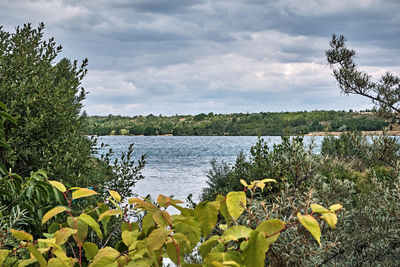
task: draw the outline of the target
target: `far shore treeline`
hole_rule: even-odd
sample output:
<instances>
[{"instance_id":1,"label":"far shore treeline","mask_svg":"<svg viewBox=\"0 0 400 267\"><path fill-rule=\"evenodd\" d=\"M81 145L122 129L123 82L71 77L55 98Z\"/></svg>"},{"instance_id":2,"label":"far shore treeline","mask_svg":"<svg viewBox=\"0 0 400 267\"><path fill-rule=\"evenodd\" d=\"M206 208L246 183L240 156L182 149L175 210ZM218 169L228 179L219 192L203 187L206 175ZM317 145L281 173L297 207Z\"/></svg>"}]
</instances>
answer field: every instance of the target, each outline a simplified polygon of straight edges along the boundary
<instances>
[{"instance_id":1,"label":"far shore treeline","mask_svg":"<svg viewBox=\"0 0 400 267\"><path fill-rule=\"evenodd\" d=\"M267 136L290 134L307 134L313 132L339 132L351 130L366 131L377 131L382 130L390 124L391 122L376 116L371 112L367 111L363 112L356 112L351 111L324 111L278 112L243 113L225 114L203 113L196 115L155 116L151 114L146 116L141 115L132 117L116 115L100 116L90 116L86 117L87 125L86 134L91 135L170 135L176 136L201 135L206 136L211 135L246 136L269 135Z\"/></svg>"}]
</instances>

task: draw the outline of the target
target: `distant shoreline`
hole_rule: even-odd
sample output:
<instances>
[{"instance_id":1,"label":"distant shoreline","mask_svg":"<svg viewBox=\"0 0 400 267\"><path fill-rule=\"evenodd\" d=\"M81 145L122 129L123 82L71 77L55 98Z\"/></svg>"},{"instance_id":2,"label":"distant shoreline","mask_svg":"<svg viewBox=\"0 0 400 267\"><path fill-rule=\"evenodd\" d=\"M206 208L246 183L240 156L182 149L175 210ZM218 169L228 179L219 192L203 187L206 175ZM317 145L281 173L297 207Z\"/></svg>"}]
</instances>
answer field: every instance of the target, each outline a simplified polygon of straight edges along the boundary
<instances>
[{"instance_id":1,"label":"distant shoreline","mask_svg":"<svg viewBox=\"0 0 400 267\"><path fill-rule=\"evenodd\" d=\"M157 135L133 135L129 134L131 135L93 135L96 136L155 136L159 137L168 136L177 136L175 137L184 136L223 136L227 137L232 136L247 136L245 135L175 135L171 134ZM345 132L311 132L303 135L306 136L339 136L344 133L347 133ZM360 132L364 135L379 135L383 133L383 131L362 131ZM386 134L390 136L400 136L400 131L387 131ZM282 135L270 135L273 136L284 136ZM257 136L255 135L250 135L253 136ZM92 135L87 135L90 136Z\"/></svg>"}]
</instances>

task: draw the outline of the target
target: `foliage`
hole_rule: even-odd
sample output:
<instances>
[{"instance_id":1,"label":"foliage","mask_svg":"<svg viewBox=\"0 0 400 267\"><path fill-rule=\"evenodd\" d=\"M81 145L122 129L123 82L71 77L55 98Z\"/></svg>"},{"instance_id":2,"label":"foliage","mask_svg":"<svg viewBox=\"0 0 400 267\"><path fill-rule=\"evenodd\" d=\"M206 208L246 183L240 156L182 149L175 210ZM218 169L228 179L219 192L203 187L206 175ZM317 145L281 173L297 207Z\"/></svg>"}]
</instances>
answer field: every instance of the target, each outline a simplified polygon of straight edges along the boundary
<instances>
[{"instance_id":1,"label":"foliage","mask_svg":"<svg viewBox=\"0 0 400 267\"><path fill-rule=\"evenodd\" d=\"M397 117L400 111L400 77L387 72L377 81L372 81L371 75L365 72L359 71L357 65L354 61L355 51L347 48L345 38L341 35L339 36L333 35L330 43L331 49L326 51L327 60L333 70L333 74L337 81L342 92L346 94L354 94L364 96L372 100L379 114L388 117Z\"/></svg>"},{"instance_id":2,"label":"foliage","mask_svg":"<svg viewBox=\"0 0 400 267\"><path fill-rule=\"evenodd\" d=\"M217 194L225 194L230 191L235 190L240 190L242 186L240 180L242 179L248 182L254 179L261 180L270 177L279 177L279 180L289 183L297 187L307 183L308 179L318 170L320 163L315 155L313 155L313 143L306 149L303 142L303 137L299 136L295 137L281 136L281 144L276 144L270 149L263 138L259 138L258 142L250 148L250 155L247 159L243 152L238 155L234 166L229 166L224 163L219 164L214 161L210 163L212 167L208 174L207 188L203 189L202 199L211 199L215 198ZM279 184L274 188L269 185L270 190L279 191Z\"/></svg>"},{"instance_id":3,"label":"foliage","mask_svg":"<svg viewBox=\"0 0 400 267\"><path fill-rule=\"evenodd\" d=\"M88 185L89 181L83 181L91 160L91 143L85 136L83 132L84 125L79 115L85 95L84 89L80 86L81 82L87 71L87 60L85 59L79 67L77 61L71 61L64 58L55 64L56 57L61 51L61 46L57 46L52 37L47 41L43 41L43 23L36 30L29 24L17 28L15 33L11 34L0 28L0 89L1 101L7 105L9 113L16 119L16 127L5 122L5 138L14 151L2 151L1 156L5 161L6 166L22 176L29 176L30 172L43 168L47 170L49 175L57 177L70 184L78 183Z\"/></svg>"},{"instance_id":4,"label":"foliage","mask_svg":"<svg viewBox=\"0 0 400 267\"><path fill-rule=\"evenodd\" d=\"M154 115L128 117L108 115L110 116L93 116L87 117L87 134L102 135L120 134L121 135L194 135L231 135L235 136L240 135L247 136L268 135L303 134L320 131L332 131L357 130L370 131L381 130L388 125L388 122L367 112L323 111L317 111L305 112L283 112L279 113L265 112L257 113L215 114L211 113L207 115L203 113L196 115L177 115L169 117L165 116L152 116Z\"/></svg>"},{"instance_id":5,"label":"foliage","mask_svg":"<svg viewBox=\"0 0 400 267\"><path fill-rule=\"evenodd\" d=\"M339 159L353 162L359 170L374 166L390 166L394 167L399 158L400 146L397 139L385 134L378 136L369 136L363 135L359 132L347 132L349 133L344 133L338 138L331 136L324 138L321 148L322 155L324 155Z\"/></svg>"},{"instance_id":6,"label":"foliage","mask_svg":"<svg viewBox=\"0 0 400 267\"><path fill-rule=\"evenodd\" d=\"M4 267L17 263L22 267L36 262L41 266L71 266L75 264L93 266L162 266L163 258L168 258L178 266L263 266L266 259L266 253L274 242L289 229L309 232L321 247L321 230L319 221L324 221L334 229L337 221L337 211L343 207L339 204L332 205L327 209L315 203L303 210L296 210L297 217L286 222L276 218L263 221L253 228L238 224L238 218L251 218L253 215L251 199L247 201L244 191L230 192L226 197L219 195L215 201L202 201L194 209L184 208L179 205L184 202L161 195L157 198L157 203L153 204L145 199L130 198L127 204L116 191L111 191L106 203L100 203L93 209L89 207L81 213L73 209L73 202L97 194L91 189L75 187L67 190L63 184L55 181L49 181L65 198L67 205L54 207L46 212L41 220L43 224L50 223L62 213L69 215L64 223L51 223L48 233L43 234L45 238L36 239L30 234L21 230L11 229L12 236L20 243L12 250L2 248L0 262ZM114 248L107 245L107 226L111 217L117 217L121 226L120 240ZM199 251L203 264L190 264L185 261L185 255L190 254L200 241ZM126 215L129 208L146 214L141 222L130 222ZM252 185L246 186L253 196L257 189L265 187L265 182L275 182L269 179L264 181L253 181ZM88 241L93 234L104 241L102 248ZM219 212L228 223L216 227ZM180 214L172 215L165 211L171 206L179 210ZM215 228L219 233L212 232Z\"/></svg>"}]
</instances>

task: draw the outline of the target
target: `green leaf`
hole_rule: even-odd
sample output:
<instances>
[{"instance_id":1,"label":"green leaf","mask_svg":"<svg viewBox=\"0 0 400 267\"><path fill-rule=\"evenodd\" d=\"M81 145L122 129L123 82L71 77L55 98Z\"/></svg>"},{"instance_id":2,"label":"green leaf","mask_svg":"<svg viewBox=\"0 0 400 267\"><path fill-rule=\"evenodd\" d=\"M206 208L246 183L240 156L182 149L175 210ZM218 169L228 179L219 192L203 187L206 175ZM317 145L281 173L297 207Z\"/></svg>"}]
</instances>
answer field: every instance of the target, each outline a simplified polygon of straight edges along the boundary
<instances>
[{"instance_id":1,"label":"green leaf","mask_svg":"<svg viewBox=\"0 0 400 267\"><path fill-rule=\"evenodd\" d=\"M69 210L66 207L62 206L58 206L54 208L53 208L47 212L46 213L43 217L42 220L42 224L46 223L47 221L58 214L67 210Z\"/></svg>"},{"instance_id":2,"label":"green leaf","mask_svg":"<svg viewBox=\"0 0 400 267\"><path fill-rule=\"evenodd\" d=\"M332 213L325 213L321 216L322 220L323 218L331 228L334 229L337 223L337 218L336 214Z\"/></svg>"},{"instance_id":3,"label":"green leaf","mask_svg":"<svg viewBox=\"0 0 400 267\"><path fill-rule=\"evenodd\" d=\"M231 224L232 220L232 218L228 211L226 203L226 201L225 197L221 195L217 195L216 201L219 201L220 203L220 211L221 215L225 218L226 224L229 226Z\"/></svg>"},{"instance_id":4,"label":"green leaf","mask_svg":"<svg viewBox=\"0 0 400 267\"><path fill-rule=\"evenodd\" d=\"M343 208L344 207L340 204L333 204L335 205L331 205L329 208L330 211L332 212L336 212L338 210Z\"/></svg>"},{"instance_id":5,"label":"green leaf","mask_svg":"<svg viewBox=\"0 0 400 267\"><path fill-rule=\"evenodd\" d=\"M30 234L23 231L16 230L12 229L10 229L10 230L12 234L16 239L25 241L29 241L33 242L33 236Z\"/></svg>"},{"instance_id":6,"label":"green leaf","mask_svg":"<svg viewBox=\"0 0 400 267\"><path fill-rule=\"evenodd\" d=\"M108 265L116 262L116 258L121 254L118 251L110 247L107 247L100 249L94 258L91 266L94 267L105 267Z\"/></svg>"},{"instance_id":7,"label":"green leaf","mask_svg":"<svg viewBox=\"0 0 400 267\"><path fill-rule=\"evenodd\" d=\"M77 229L77 234L73 236L76 242L80 243L84 241L84 240L87 236L88 232L88 225L82 221L77 218L68 217L67 220L69 226L73 229Z\"/></svg>"},{"instance_id":8,"label":"green leaf","mask_svg":"<svg viewBox=\"0 0 400 267\"><path fill-rule=\"evenodd\" d=\"M77 199L90 196L95 195L98 193L90 189L86 188L80 188L72 193L72 199Z\"/></svg>"},{"instance_id":9,"label":"green leaf","mask_svg":"<svg viewBox=\"0 0 400 267\"><path fill-rule=\"evenodd\" d=\"M98 248L96 244L90 242L86 242L81 246L83 246L85 253L86 258L90 261L91 260L96 256L98 252Z\"/></svg>"},{"instance_id":10,"label":"green leaf","mask_svg":"<svg viewBox=\"0 0 400 267\"><path fill-rule=\"evenodd\" d=\"M253 230L245 226L233 226L229 228L222 234L222 238L224 238L224 241L227 242L231 240L238 240L242 238L249 238L251 233ZM226 237L235 237L231 239L226 239Z\"/></svg>"},{"instance_id":11,"label":"green leaf","mask_svg":"<svg viewBox=\"0 0 400 267\"><path fill-rule=\"evenodd\" d=\"M161 194L157 197L157 202L161 207L165 207L165 208L169 206L169 205L176 204L174 205L183 203L185 202L179 200L175 200Z\"/></svg>"},{"instance_id":12,"label":"green leaf","mask_svg":"<svg viewBox=\"0 0 400 267\"><path fill-rule=\"evenodd\" d=\"M39 263L40 265L40 267L46 267L47 265L47 263L45 259L38 249L32 244L28 244L27 249L29 250Z\"/></svg>"},{"instance_id":13,"label":"green leaf","mask_svg":"<svg viewBox=\"0 0 400 267\"><path fill-rule=\"evenodd\" d=\"M234 262L240 266L243 265L243 261L241 255L236 251L229 251L227 252L212 252L208 253L206 257L204 259L204 263L208 266L219 266L226 266L222 263L227 262ZM247 265L250 266L265 266L263 265ZM229 266L233 266L231 265L226 265ZM220 263L220 265L217 264Z\"/></svg>"},{"instance_id":14,"label":"green leaf","mask_svg":"<svg viewBox=\"0 0 400 267\"><path fill-rule=\"evenodd\" d=\"M121 197L118 193L118 192L111 190L109 190L109 192L112 197L116 202L120 202L121 201Z\"/></svg>"},{"instance_id":15,"label":"green leaf","mask_svg":"<svg viewBox=\"0 0 400 267\"><path fill-rule=\"evenodd\" d=\"M246 206L246 196L244 192L240 191L241 192L229 192L226 198L226 203L228 211L231 216L234 220L237 220L239 216L243 213L244 209L244 206Z\"/></svg>"},{"instance_id":16,"label":"green leaf","mask_svg":"<svg viewBox=\"0 0 400 267\"><path fill-rule=\"evenodd\" d=\"M195 209L194 212L195 217L199 223L203 234L203 237L207 237L208 235L216 225L218 217L219 206L220 206L218 202L216 201L212 202L204 201L198 204Z\"/></svg>"},{"instance_id":17,"label":"green leaf","mask_svg":"<svg viewBox=\"0 0 400 267\"><path fill-rule=\"evenodd\" d=\"M122 235L122 240L124 244L128 247L135 241L136 241L139 234L139 231L137 230L130 231L126 230L124 231L123 231L121 235Z\"/></svg>"},{"instance_id":18,"label":"green leaf","mask_svg":"<svg viewBox=\"0 0 400 267\"><path fill-rule=\"evenodd\" d=\"M300 211L299 213L298 211L297 216L301 224L308 230L321 246L321 241L320 243L321 235L320 227L317 220L310 215L301 215Z\"/></svg>"},{"instance_id":19,"label":"green leaf","mask_svg":"<svg viewBox=\"0 0 400 267\"><path fill-rule=\"evenodd\" d=\"M10 252L12 251L8 250L1 249L0 252L0 265L3 266L3 263L7 257L9 253Z\"/></svg>"},{"instance_id":20,"label":"green leaf","mask_svg":"<svg viewBox=\"0 0 400 267\"><path fill-rule=\"evenodd\" d=\"M149 230L156 226L153 217L154 212L149 212L143 217L142 222L142 231L146 234L148 234Z\"/></svg>"},{"instance_id":21,"label":"green leaf","mask_svg":"<svg viewBox=\"0 0 400 267\"><path fill-rule=\"evenodd\" d=\"M282 230L285 229L285 223L278 219L270 219L270 220L262 222L257 226L255 230L260 232L264 232L267 236L267 249L268 251L270 245L277 240Z\"/></svg>"},{"instance_id":22,"label":"green leaf","mask_svg":"<svg viewBox=\"0 0 400 267\"><path fill-rule=\"evenodd\" d=\"M61 182L55 181L48 181L49 183L60 191L62 192L66 192L67 191L65 187Z\"/></svg>"},{"instance_id":23,"label":"green leaf","mask_svg":"<svg viewBox=\"0 0 400 267\"><path fill-rule=\"evenodd\" d=\"M100 221L105 218L117 215L122 215L122 212L119 210L115 209L111 209L106 211L100 215L98 221Z\"/></svg>"},{"instance_id":24,"label":"green leaf","mask_svg":"<svg viewBox=\"0 0 400 267\"><path fill-rule=\"evenodd\" d=\"M146 239L146 246L148 247L149 251L152 251L160 249L163 245L172 231L162 228L158 228L150 233L150 234Z\"/></svg>"},{"instance_id":25,"label":"green leaf","mask_svg":"<svg viewBox=\"0 0 400 267\"><path fill-rule=\"evenodd\" d=\"M212 236L208 239L200 244L199 252L203 259L204 258L205 258L207 254L208 254L218 241L220 237L216 235Z\"/></svg>"},{"instance_id":26,"label":"green leaf","mask_svg":"<svg viewBox=\"0 0 400 267\"><path fill-rule=\"evenodd\" d=\"M54 233L55 243L59 245L61 245L65 243L71 235L77 233L77 231L76 229L66 228L61 228L61 229L57 231Z\"/></svg>"},{"instance_id":27,"label":"green leaf","mask_svg":"<svg viewBox=\"0 0 400 267\"><path fill-rule=\"evenodd\" d=\"M166 243L166 251L168 256L174 263L178 265L178 250L176 246L177 245L179 249L179 252L180 262L182 262L185 254L189 254L191 251L191 245L189 240L187 239L185 235L178 233L174 233L173 237L174 242L170 237Z\"/></svg>"},{"instance_id":28,"label":"green leaf","mask_svg":"<svg viewBox=\"0 0 400 267\"><path fill-rule=\"evenodd\" d=\"M200 226L197 221L195 221L191 218L184 217L179 215L173 215L173 229L174 229L176 233L180 233L185 235L188 239L192 246L191 250L192 249L197 245L200 239L201 235L201 230Z\"/></svg>"},{"instance_id":29,"label":"green leaf","mask_svg":"<svg viewBox=\"0 0 400 267\"><path fill-rule=\"evenodd\" d=\"M318 213L322 214L325 213L329 213L330 211L322 206L318 204L311 204L311 208L314 213Z\"/></svg>"},{"instance_id":30,"label":"green leaf","mask_svg":"<svg viewBox=\"0 0 400 267\"><path fill-rule=\"evenodd\" d=\"M159 227L166 227L172 224L172 219L168 212L164 211L162 211L158 210L153 213L153 218L155 222L156 222Z\"/></svg>"},{"instance_id":31,"label":"green leaf","mask_svg":"<svg viewBox=\"0 0 400 267\"><path fill-rule=\"evenodd\" d=\"M68 264L61 259L59 258L52 258L48 261L48 265L46 266L57 267L68 267L72 265Z\"/></svg>"},{"instance_id":32,"label":"green leaf","mask_svg":"<svg viewBox=\"0 0 400 267\"><path fill-rule=\"evenodd\" d=\"M96 220L91 217L90 215L83 213L79 216L79 220L83 221L85 223L89 226L96 232L97 236L101 239L103 238L103 235L101 231L100 226L96 221Z\"/></svg>"},{"instance_id":33,"label":"green leaf","mask_svg":"<svg viewBox=\"0 0 400 267\"><path fill-rule=\"evenodd\" d=\"M247 267L248 266L264 266L264 262L267 250L269 245L264 232L260 232L256 230L254 230L251 234L246 247L242 255L243 255L244 261Z\"/></svg>"}]
</instances>

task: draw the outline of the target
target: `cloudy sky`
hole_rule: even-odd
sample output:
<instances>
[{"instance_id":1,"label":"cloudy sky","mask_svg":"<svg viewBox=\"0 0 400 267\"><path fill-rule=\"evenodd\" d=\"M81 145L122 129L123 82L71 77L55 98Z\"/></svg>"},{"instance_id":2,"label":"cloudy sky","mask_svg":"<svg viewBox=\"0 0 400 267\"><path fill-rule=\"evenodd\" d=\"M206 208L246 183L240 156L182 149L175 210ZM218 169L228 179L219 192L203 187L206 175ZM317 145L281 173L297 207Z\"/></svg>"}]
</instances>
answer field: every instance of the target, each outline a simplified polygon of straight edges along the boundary
<instances>
[{"instance_id":1,"label":"cloudy sky","mask_svg":"<svg viewBox=\"0 0 400 267\"><path fill-rule=\"evenodd\" d=\"M182 114L276 111L365 109L371 107L370 102L362 97L341 95L327 65L324 54L333 33L346 35L349 46L357 51L357 60L362 69L377 77L386 70L400 74L400 1L396 0L300 0L122 0L0 0L0 23L7 31L13 31L16 26L29 22L36 26L43 21L46 26L46 37L55 37L56 42L63 45L62 57L80 60L87 57L89 61L89 72L82 84L89 93L85 102L85 109L91 115L118 114L122 115L155 114L171 115Z\"/></svg>"}]
</instances>

